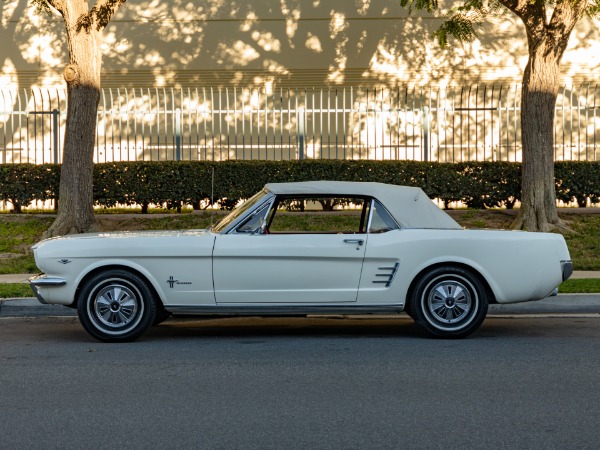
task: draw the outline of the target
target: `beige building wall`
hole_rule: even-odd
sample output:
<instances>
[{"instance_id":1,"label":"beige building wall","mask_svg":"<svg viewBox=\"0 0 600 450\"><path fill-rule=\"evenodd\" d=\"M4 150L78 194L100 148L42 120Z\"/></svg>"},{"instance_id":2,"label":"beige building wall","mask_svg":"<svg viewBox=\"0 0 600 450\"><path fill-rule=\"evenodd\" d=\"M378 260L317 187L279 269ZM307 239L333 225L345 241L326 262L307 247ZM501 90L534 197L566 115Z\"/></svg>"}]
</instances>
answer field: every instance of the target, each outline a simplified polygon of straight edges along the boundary
<instances>
[{"instance_id":1,"label":"beige building wall","mask_svg":"<svg viewBox=\"0 0 600 450\"><path fill-rule=\"evenodd\" d=\"M481 29L480 39L468 44L453 43L448 49L439 49L430 36L441 21L421 12L409 16L396 0L205 0L143 1L129 0L105 30L103 84L107 87L202 86L246 86L289 87L404 85L448 85L519 82L527 59L526 39L523 28L514 16L498 19ZM7 0L1 2L0 51L0 87L62 86L62 70L68 60L61 17L37 14L27 0ZM600 22L585 18L573 33L562 67L563 83L596 82L600 64Z\"/></svg>"}]
</instances>

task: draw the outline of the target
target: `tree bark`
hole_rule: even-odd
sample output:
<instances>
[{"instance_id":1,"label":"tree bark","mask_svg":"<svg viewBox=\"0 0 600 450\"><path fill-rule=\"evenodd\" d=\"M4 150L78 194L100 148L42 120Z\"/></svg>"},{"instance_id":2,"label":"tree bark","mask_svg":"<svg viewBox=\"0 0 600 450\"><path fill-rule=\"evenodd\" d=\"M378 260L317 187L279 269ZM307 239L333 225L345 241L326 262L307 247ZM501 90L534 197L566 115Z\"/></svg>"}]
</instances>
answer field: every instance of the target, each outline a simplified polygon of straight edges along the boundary
<instances>
[{"instance_id":1,"label":"tree bark","mask_svg":"<svg viewBox=\"0 0 600 450\"><path fill-rule=\"evenodd\" d=\"M45 233L44 238L72 233L95 231L99 229L93 210L93 154L95 141L97 112L99 102L101 81L101 30L82 24L82 19L88 16L87 2L66 0L60 11L65 21L69 46L70 62L63 73L67 85L68 107L59 193L59 206L56 220Z\"/></svg>"},{"instance_id":2,"label":"tree bark","mask_svg":"<svg viewBox=\"0 0 600 450\"><path fill-rule=\"evenodd\" d=\"M523 146L522 165L522 190L521 209L517 220L521 222L519 227L532 231L548 231L554 225L560 225L557 211L554 176L554 137L553 133L555 106L558 93L559 79L559 64L555 56L548 50L546 41L542 39L530 49L529 61L524 73L522 90L521 113L522 142Z\"/></svg>"},{"instance_id":3,"label":"tree bark","mask_svg":"<svg viewBox=\"0 0 600 450\"><path fill-rule=\"evenodd\" d=\"M522 195L520 212L512 227L532 231L548 231L554 228L563 226L558 216L556 201L554 170L554 115L560 80L560 63L567 46L570 35L575 25L581 18L588 6L587 0L557 2L551 16L547 17L546 2L525 0L499 0L502 4L516 14L522 21L527 32L529 57L523 78L521 109L521 118L523 153L522 158Z\"/></svg>"},{"instance_id":4,"label":"tree bark","mask_svg":"<svg viewBox=\"0 0 600 450\"><path fill-rule=\"evenodd\" d=\"M68 86L68 111L59 192L59 207L56 219L46 232L45 237L55 236L73 233L81 233L99 230L98 224L94 215L93 204L93 154L95 135L97 106L99 98L99 90L91 86Z\"/></svg>"}]
</instances>

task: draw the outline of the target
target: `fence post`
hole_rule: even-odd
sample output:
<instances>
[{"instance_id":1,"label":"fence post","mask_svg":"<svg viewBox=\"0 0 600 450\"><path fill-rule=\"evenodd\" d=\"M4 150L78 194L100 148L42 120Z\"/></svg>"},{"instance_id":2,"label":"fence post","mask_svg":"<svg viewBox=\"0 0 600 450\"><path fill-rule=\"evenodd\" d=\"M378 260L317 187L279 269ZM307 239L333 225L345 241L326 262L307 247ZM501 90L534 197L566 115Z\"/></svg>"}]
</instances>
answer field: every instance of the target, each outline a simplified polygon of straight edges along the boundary
<instances>
[{"instance_id":1,"label":"fence post","mask_svg":"<svg viewBox=\"0 0 600 450\"><path fill-rule=\"evenodd\" d=\"M175 160L180 162L181 158L181 109L177 108L175 111L175 135L176 151Z\"/></svg>"},{"instance_id":2,"label":"fence post","mask_svg":"<svg viewBox=\"0 0 600 450\"><path fill-rule=\"evenodd\" d=\"M430 129L429 106L425 106L423 109L423 158L424 162L429 162L429 151Z\"/></svg>"},{"instance_id":3,"label":"fence post","mask_svg":"<svg viewBox=\"0 0 600 450\"><path fill-rule=\"evenodd\" d=\"M298 157L300 161L304 159L304 146L305 124L305 110L302 108L297 108L297 123L298 127L299 145L299 153Z\"/></svg>"},{"instance_id":4,"label":"fence post","mask_svg":"<svg viewBox=\"0 0 600 450\"><path fill-rule=\"evenodd\" d=\"M59 154L58 147L59 143L58 128L58 120L59 112L56 108L52 110L53 128L53 161L56 165L59 161Z\"/></svg>"}]
</instances>

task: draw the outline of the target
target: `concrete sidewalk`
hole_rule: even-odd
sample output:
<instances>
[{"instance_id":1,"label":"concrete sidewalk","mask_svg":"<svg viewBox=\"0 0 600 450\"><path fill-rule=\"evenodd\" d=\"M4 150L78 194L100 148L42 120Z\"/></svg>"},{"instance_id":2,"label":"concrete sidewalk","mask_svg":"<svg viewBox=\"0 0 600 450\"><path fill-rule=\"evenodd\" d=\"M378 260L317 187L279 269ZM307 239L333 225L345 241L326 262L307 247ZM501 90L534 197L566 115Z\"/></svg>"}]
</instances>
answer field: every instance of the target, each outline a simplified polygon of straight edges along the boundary
<instances>
[{"instance_id":1,"label":"concrete sidewalk","mask_svg":"<svg viewBox=\"0 0 600 450\"><path fill-rule=\"evenodd\" d=\"M34 274L2 274L4 275L0 275L0 284L17 283L28 283L29 278L30 278L36 275Z\"/></svg>"}]
</instances>

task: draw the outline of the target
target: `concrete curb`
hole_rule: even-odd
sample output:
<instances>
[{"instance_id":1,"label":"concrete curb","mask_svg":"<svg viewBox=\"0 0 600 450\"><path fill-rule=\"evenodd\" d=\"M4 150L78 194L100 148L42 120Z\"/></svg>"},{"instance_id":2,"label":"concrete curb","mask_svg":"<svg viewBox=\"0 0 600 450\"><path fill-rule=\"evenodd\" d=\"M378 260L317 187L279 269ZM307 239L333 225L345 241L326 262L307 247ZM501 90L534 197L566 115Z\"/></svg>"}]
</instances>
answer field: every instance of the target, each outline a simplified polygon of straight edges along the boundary
<instances>
[{"instance_id":1,"label":"concrete curb","mask_svg":"<svg viewBox=\"0 0 600 450\"><path fill-rule=\"evenodd\" d=\"M559 295L541 300L521 303L502 305L489 305L488 315L537 314L600 314L600 294L559 294Z\"/></svg>"},{"instance_id":2,"label":"concrete curb","mask_svg":"<svg viewBox=\"0 0 600 450\"><path fill-rule=\"evenodd\" d=\"M558 294L560 295L537 301L505 305L490 305L487 316L540 315L552 315L597 314L600 319L600 294ZM0 300L0 318L11 317L39 317L62 316L77 316L76 310L60 305L43 305L33 298L12 299Z\"/></svg>"},{"instance_id":3,"label":"concrete curb","mask_svg":"<svg viewBox=\"0 0 600 450\"><path fill-rule=\"evenodd\" d=\"M9 317L39 317L62 316L77 316L77 310L60 305L46 305L42 304L35 298L17 298L15 299L10 299L0 300L0 318Z\"/></svg>"}]
</instances>

